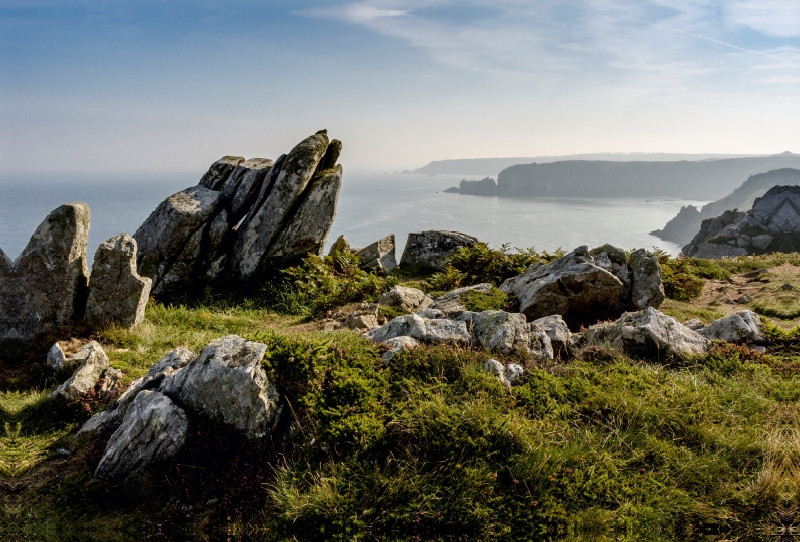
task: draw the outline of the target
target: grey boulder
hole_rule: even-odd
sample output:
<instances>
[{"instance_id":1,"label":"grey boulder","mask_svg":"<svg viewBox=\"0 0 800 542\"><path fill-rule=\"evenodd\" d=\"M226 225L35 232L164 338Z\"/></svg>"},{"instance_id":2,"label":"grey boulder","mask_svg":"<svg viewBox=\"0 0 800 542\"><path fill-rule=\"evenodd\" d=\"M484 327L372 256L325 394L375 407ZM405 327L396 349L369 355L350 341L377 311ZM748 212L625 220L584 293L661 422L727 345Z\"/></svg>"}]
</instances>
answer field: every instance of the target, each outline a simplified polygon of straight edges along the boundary
<instances>
[{"instance_id":1,"label":"grey boulder","mask_svg":"<svg viewBox=\"0 0 800 542\"><path fill-rule=\"evenodd\" d=\"M71 377L50 394L50 398L66 401L73 401L92 390L103 391L109 391L118 380L118 375L113 371L109 371L109 359L100 345L96 341L91 341L76 354L76 358L81 360L77 369Z\"/></svg>"},{"instance_id":2,"label":"grey boulder","mask_svg":"<svg viewBox=\"0 0 800 542\"><path fill-rule=\"evenodd\" d=\"M136 397L120 425L108 441L103 455L94 473L95 477L103 478L113 482L123 482L128 481L140 475L151 465L171 458L184 446L188 432L188 421L185 412L165 395L154 391L142 391Z\"/></svg>"},{"instance_id":3,"label":"grey boulder","mask_svg":"<svg viewBox=\"0 0 800 542\"><path fill-rule=\"evenodd\" d=\"M381 305L386 305L395 307L407 312L413 312L422 309L428 308L432 303L432 299L419 289L400 286L394 286L391 290L382 294L378 302Z\"/></svg>"},{"instance_id":4,"label":"grey boulder","mask_svg":"<svg viewBox=\"0 0 800 542\"><path fill-rule=\"evenodd\" d=\"M560 315L553 315L537 319L532 322L545 332L549 339L555 356L561 358L566 358L571 354L572 348L572 334L564 321Z\"/></svg>"},{"instance_id":5,"label":"grey boulder","mask_svg":"<svg viewBox=\"0 0 800 542\"><path fill-rule=\"evenodd\" d=\"M754 344L762 344L766 342L761 326L760 318L755 312L748 310L743 310L712 322L706 326L697 330L698 333L709 340L721 340L733 343Z\"/></svg>"},{"instance_id":6,"label":"grey boulder","mask_svg":"<svg viewBox=\"0 0 800 542\"><path fill-rule=\"evenodd\" d=\"M465 322L443 319L425 319L415 314L395 318L383 326L371 329L364 335L374 342L382 343L390 339L401 336L408 336L421 342L434 343L454 342L459 343L470 343L471 339Z\"/></svg>"},{"instance_id":7,"label":"grey boulder","mask_svg":"<svg viewBox=\"0 0 800 542\"><path fill-rule=\"evenodd\" d=\"M101 244L96 252L89 287L86 311L86 317L89 324L94 327L106 327L112 325L118 325L129 328L135 326L143 320L152 283L151 279L139 276L137 272L136 261L137 245L134 239L123 233Z\"/></svg>"},{"instance_id":8,"label":"grey boulder","mask_svg":"<svg viewBox=\"0 0 800 542\"><path fill-rule=\"evenodd\" d=\"M356 252L361 262L360 268L370 271L374 270L386 272L397 268L395 246L395 237L393 233L366 247Z\"/></svg>"},{"instance_id":9,"label":"grey boulder","mask_svg":"<svg viewBox=\"0 0 800 542\"><path fill-rule=\"evenodd\" d=\"M592 326L584 334L586 345L607 346L633 357L656 361L662 361L673 357L684 358L705 353L707 349L707 341L703 336L681 324L675 318L664 315L651 306L644 310L625 314L615 322Z\"/></svg>"},{"instance_id":10,"label":"grey boulder","mask_svg":"<svg viewBox=\"0 0 800 542\"><path fill-rule=\"evenodd\" d=\"M473 291L480 293L489 293L493 287L490 283L482 283L475 285L456 289L445 294L435 299L429 309L439 310L448 318L454 318L464 313L466 309L462 302L462 297L466 294Z\"/></svg>"},{"instance_id":11,"label":"grey boulder","mask_svg":"<svg viewBox=\"0 0 800 542\"><path fill-rule=\"evenodd\" d=\"M428 230L420 232L410 233L401 260L400 266L404 269L417 271L436 270L444 269L448 258L466 247L471 247L478 243L478 239L455 231L437 230Z\"/></svg>"},{"instance_id":12,"label":"grey boulder","mask_svg":"<svg viewBox=\"0 0 800 542\"><path fill-rule=\"evenodd\" d=\"M250 438L262 437L272 430L277 422L280 410L279 405L280 396L275 385L268 380L261 364L267 345L248 341L234 334L226 337L212 341L197 358L164 379L159 390L185 408L201 412L210 418L233 426L241 430Z\"/></svg>"},{"instance_id":13,"label":"grey boulder","mask_svg":"<svg viewBox=\"0 0 800 542\"><path fill-rule=\"evenodd\" d=\"M648 307L659 308L665 298L665 294L662 283L660 265L656 256L640 248L628 256L628 265L631 272L631 280L630 305L636 310L641 310Z\"/></svg>"},{"instance_id":14,"label":"grey boulder","mask_svg":"<svg viewBox=\"0 0 800 542\"><path fill-rule=\"evenodd\" d=\"M501 354L508 354L514 352L529 352L530 333L524 315L516 313L510 313L503 311L484 311L479 313L473 312L465 312L457 319L465 322L475 344L480 346L487 350Z\"/></svg>"},{"instance_id":15,"label":"grey boulder","mask_svg":"<svg viewBox=\"0 0 800 542\"><path fill-rule=\"evenodd\" d=\"M404 352L411 351L418 347L420 343L416 339L406 336L399 336L387 340L381 343L389 348L382 356L383 360L388 363L399 353Z\"/></svg>"}]
</instances>

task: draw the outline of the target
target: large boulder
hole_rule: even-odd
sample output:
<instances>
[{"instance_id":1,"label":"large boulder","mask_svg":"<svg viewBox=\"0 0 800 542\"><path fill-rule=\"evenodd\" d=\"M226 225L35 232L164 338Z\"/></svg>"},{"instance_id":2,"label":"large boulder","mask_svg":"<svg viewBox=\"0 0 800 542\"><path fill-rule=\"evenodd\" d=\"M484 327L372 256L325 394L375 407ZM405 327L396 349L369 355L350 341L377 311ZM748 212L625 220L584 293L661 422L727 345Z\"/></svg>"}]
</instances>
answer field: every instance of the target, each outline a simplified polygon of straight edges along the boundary
<instances>
[{"instance_id":1,"label":"large boulder","mask_svg":"<svg viewBox=\"0 0 800 542\"><path fill-rule=\"evenodd\" d=\"M395 237L393 233L366 247L356 252L361 262L361 268L365 270L390 271L397 268L395 253Z\"/></svg>"},{"instance_id":2,"label":"large boulder","mask_svg":"<svg viewBox=\"0 0 800 542\"><path fill-rule=\"evenodd\" d=\"M412 312L429 307L433 303L432 299L419 289L400 286L394 286L391 290L382 294L378 302L379 305L384 305L396 307L406 312Z\"/></svg>"},{"instance_id":3,"label":"large boulder","mask_svg":"<svg viewBox=\"0 0 800 542\"><path fill-rule=\"evenodd\" d=\"M96 341L91 341L76 354L76 358L82 361L71 377L50 394L51 398L62 401L71 402L76 400L92 391L108 392L118 383L119 374L109 367L109 359L100 345Z\"/></svg>"},{"instance_id":4,"label":"large boulder","mask_svg":"<svg viewBox=\"0 0 800 542\"><path fill-rule=\"evenodd\" d=\"M707 325L697 330L698 333L709 340L721 340L733 343L754 344L762 344L766 342L761 326L760 318L755 312L748 310L744 310L739 312L714 321Z\"/></svg>"},{"instance_id":5,"label":"large boulder","mask_svg":"<svg viewBox=\"0 0 800 542\"><path fill-rule=\"evenodd\" d=\"M447 259L458 252L463 248L473 246L479 242L476 238L455 231L437 230L429 230L425 231L410 233L402 256L400 265L403 269L417 271L440 270L445 268Z\"/></svg>"},{"instance_id":6,"label":"large boulder","mask_svg":"<svg viewBox=\"0 0 800 542\"><path fill-rule=\"evenodd\" d=\"M484 311L479 313L475 312L465 312L457 318L465 322L475 344L480 346L487 350L502 354L508 354L512 352L529 352L530 332L524 315L516 313L510 313L503 311Z\"/></svg>"},{"instance_id":7,"label":"large boulder","mask_svg":"<svg viewBox=\"0 0 800 542\"><path fill-rule=\"evenodd\" d=\"M456 289L445 294L435 299L433 304L428 308L440 311L448 318L453 318L457 317L466 311L466 309L462 302L462 297L466 294L473 291L480 293L490 293L493 287L490 283L483 283L475 285Z\"/></svg>"},{"instance_id":8,"label":"large boulder","mask_svg":"<svg viewBox=\"0 0 800 542\"><path fill-rule=\"evenodd\" d=\"M594 323L618 312L618 305L623 289L623 283L610 272L596 265L586 246L584 246L546 265L534 264L523 275L506 280L500 287L502 291L514 294L520 302L520 311L532 320L558 313L572 327Z\"/></svg>"},{"instance_id":9,"label":"large boulder","mask_svg":"<svg viewBox=\"0 0 800 542\"><path fill-rule=\"evenodd\" d=\"M674 318L664 314L651 307L641 311L626 313L615 322L596 325L591 327L585 332L584 337L587 345L607 346L633 357L656 361L662 361L673 357L682 358L705 353L707 349L707 340L699 334L683 325Z\"/></svg>"},{"instance_id":10,"label":"large boulder","mask_svg":"<svg viewBox=\"0 0 800 542\"><path fill-rule=\"evenodd\" d=\"M113 482L124 482L141 475L149 465L172 458L183 447L188 433L188 421L185 412L168 397L156 391L142 391L136 397L121 423L108 441L103 455L94 473L95 477L106 479Z\"/></svg>"},{"instance_id":11,"label":"large boulder","mask_svg":"<svg viewBox=\"0 0 800 542\"><path fill-rule=\"evenodd\" d=\"M30 340L48 328L61 326L83 317L85 308L88 280L87 249L90 218L89 207L83 203L70 203L61 206L51 212L37 228L25 249L13 263L4 253L0 255L0 340Z\"/></svg>"},{"instance_id":12,"label":"large boulder","mask_svg":"<svg viewBox=\"0 0 800 542\"><path fill-rule=\"evenodd\" d=\"M268 380L261 364L267 345L248 341L234 334L211 342L197 358L164 379L159 390L182 406L203 413L210 418L236 427L252 438L262 437L274 428L280 412L279 404L280 396L274 384Z\"/></svg>"},{"instance_id":13,"label":"large boulder","mask_svg":"<svg viewBox=\"0 0 800 542\"><path fill-rule=\"evenodd\" d=\"M136 240L123 233L101 244L96 251L89 287L86 314L87 320L92 327L105 327L111 325L118 325L131 328L143 320L152 282L149 278L139 276L136 269Z\"/></svg>"},{"instance_id":14,"label":"large boulder","mask_svg":"<svg viewBox=\"0 0 800 542\"><path fill-rule=\"evenodd\" d=\"M268 191L263 200L259 201L239 228L234 257L234 272L244 278L251 276L261 268L264 256L288 220L292 218L292 211L314 175L329 146L327 131L323 130L299 143L280 163L280 168L276 171L277 162L270 176Z\"/></svg>"}]
</instances>

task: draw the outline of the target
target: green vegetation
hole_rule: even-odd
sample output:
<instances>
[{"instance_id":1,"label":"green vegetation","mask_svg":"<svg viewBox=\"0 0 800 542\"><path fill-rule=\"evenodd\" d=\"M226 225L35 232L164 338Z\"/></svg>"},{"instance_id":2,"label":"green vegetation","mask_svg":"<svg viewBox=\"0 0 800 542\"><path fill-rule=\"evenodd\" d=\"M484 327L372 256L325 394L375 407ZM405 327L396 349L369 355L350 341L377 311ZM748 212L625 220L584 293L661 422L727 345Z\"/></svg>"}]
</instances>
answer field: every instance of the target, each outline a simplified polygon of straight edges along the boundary
<instances>
[{"instance_id":1,"label":"green vegetation","mask_svg":"<svg viewBox=\"0 0 800 542\"><path fill-rule=\"evenodd\" d=\"M730 278L730 272L713 261L694 258L674 258L661 251L656 251L662 271L662 281L667 298L682 301L688 301L701 295L704 283L702 279L709 279L722 280Z\"/></svg>"}]
</instances>

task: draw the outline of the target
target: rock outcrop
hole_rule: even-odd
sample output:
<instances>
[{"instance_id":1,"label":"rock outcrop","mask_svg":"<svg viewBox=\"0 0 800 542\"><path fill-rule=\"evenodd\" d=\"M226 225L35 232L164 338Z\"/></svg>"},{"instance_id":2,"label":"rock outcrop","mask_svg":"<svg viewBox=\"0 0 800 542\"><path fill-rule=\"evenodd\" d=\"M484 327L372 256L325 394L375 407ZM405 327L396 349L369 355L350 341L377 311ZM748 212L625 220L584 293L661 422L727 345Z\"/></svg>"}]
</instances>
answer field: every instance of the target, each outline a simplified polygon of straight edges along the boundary
<instances>
[{"instance_id":1,"label":"rock outcrop","mask_svg":"<svg viewBox=\"0 0 800 542\"><path fill-rule=\"evenodd\" d=\"M351 245L348 239L345 235L341 235L332 245L328 255L333 256L339 253L343 253L347 254L351 252Z\"/></svg>"},{"instance_id":2,"label":"rock outcrop","mask_svg":"<svg viewBox=\"0 0 800 542\"><path fill-rule=\"evenodd\" d=\"M428 230L422 232L410 233L402 256L400 265L404 270L419 271L440 270L446 268L446 259L455 254L465 247L471 247L480 242L476 238L453 231L439 230Z\"/></svg>"},{"instance_id":3,"label":"rock outcrop","mask_svg":"<svg viewBox=\"0 0 800 542\"><path fill-rule=\"evenodd\" d=\"M118 325L131 328L143 320L152 282L149 278L138 276L136 265L137 246L135 240L123 233L101 244L97 250L94 258L86 309L86 317L89 324L94 327L105 327L111 325Z\"/></svg>"},{"instance_id":4,"label":"rock outcrop","mask_svg":"<svg viewBox=\"0 0 800 542\"><path fill-rule=\"evenodd\" d=\"M0 329L0 341L11 340L27 341L35 337L48 328L61 326L83 317L85 308L88 282L87 250L90 216L89 207L83 203L70 203L53 210L38 227L24 250L13 263L5 254L0 254Z\"/></svg>"},{"instance_id":5,"label":"rock outcrop","mask_svg":"<svg viewBox=\"0 0 800 542\"><path fill-rule=\"evenodd\" d=\"M370 271L381 271L386 272L397 268L395 242L395 237L393 233L362 249L358 250L355 254L359 257L361 263L360 267L365 270Z\"/></svg>"},{"instance_id":6,"label":"rock outcrop","mask_svg":"<svg viewBox=\"0 0 800 542\"><path fill-rule=\"evenodd\" d=\"M124 482L141 475L149 465L172 458L182 447L188 434L188 421L185 412L164 394L152 391L142 391L136 397L117 430L113 434L108 442L104 453L94 473L96 477L107 479L113 482Z\"/></svg>"},{"instance_id":7,"label":"rock outcrop","mask_svg":"<svg viewBox=\"0 0 800 542\"><path fill-rule=\"evenodd\" d=\"M776 186L768 190L763 197L755 199L752 209L746 212L742 212L735 209L726 211L717 217L703 220L700 231L689 244L683 248L683 253L687 256L712 259L773 252L795 252L800 250L800 185Z\"/></svg>"},{"instance_id":8,"label":"rock outcrop","mask_svg":"<svg viewBox=\"0 0 800 542\"><path fill-rule=\"evenodd\" d=\"M341 141L328 139L327 132L323 130L306 139L276 161L260 158L225 157L213 164L197 186L186 189L167 198L138 229L134 237L138 244L138 272L153 279L152 291L155 296L168 295L185 287L227 277L249 279L278 267L292 265L309 254L321 255L334 218L342 177L342 167L336 164L341 150Z\"/></svg>"}]
</instances>

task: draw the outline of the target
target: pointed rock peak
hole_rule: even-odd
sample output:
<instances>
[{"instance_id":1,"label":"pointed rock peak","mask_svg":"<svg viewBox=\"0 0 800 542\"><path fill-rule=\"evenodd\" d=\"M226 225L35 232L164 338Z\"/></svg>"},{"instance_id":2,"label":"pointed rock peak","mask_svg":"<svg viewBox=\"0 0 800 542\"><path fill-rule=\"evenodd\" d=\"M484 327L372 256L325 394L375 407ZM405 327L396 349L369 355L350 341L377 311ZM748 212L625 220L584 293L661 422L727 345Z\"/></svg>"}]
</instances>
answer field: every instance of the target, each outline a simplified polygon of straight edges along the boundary
<instances>
[{"instance_id":1,"label":"pointed rock peak","mask_svg":"<svg viewBox=\"0 0 800 542\"><path fill-rule=\"evenodd\" d=\"M319 131L314 135L323 135L327 136L327 129L323 129Z\"/></svg>"},{"instance_id":2,"label":"pointed rock peak","mask_svg":"<svg viewBox=\"0 0 800 542\"><path fill-rule=\"evenodd\" d=\"M342 142L337 139L333 139L329 144L324 155L319 164L318 171L322 171L334 167L342 151Z\"/></svg>"}]
</instances>

